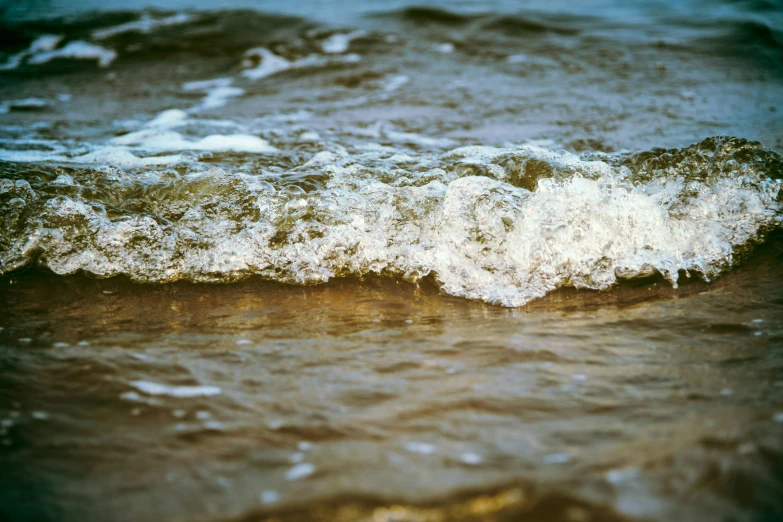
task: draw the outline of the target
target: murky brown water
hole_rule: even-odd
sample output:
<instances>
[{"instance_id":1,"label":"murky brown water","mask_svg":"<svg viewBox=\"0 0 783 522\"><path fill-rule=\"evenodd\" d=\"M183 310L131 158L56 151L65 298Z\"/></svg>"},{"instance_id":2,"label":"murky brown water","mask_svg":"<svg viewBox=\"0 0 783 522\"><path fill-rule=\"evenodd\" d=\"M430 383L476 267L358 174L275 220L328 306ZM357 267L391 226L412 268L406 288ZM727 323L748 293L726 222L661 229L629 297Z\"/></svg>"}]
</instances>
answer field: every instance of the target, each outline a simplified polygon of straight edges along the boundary
<instances>
[{"instance_id":1,"label":"murky brown water","mask_svg":"<svg viewBox=\"0 0 783 522\"><path fill-rule=\"evenodd\" d=\"M523 309L504 309L440 295L434 287L380 279L335 282L319 287L293 287L252 280L232 285L137 285L117 279L103 280L26 274L4 280L0 312L2 455L0 504L6 513L25 520L161 520L264 519L269 512L278 520L505 520L715 519L772 520L782 507L779 494L783 483L783 274L779 243L772 243L746 265L713 284L692 283L675 290L657 280L607 293L562 291ZM137 381L169 386L157 390Z\"/></svg>"}]
</instances>

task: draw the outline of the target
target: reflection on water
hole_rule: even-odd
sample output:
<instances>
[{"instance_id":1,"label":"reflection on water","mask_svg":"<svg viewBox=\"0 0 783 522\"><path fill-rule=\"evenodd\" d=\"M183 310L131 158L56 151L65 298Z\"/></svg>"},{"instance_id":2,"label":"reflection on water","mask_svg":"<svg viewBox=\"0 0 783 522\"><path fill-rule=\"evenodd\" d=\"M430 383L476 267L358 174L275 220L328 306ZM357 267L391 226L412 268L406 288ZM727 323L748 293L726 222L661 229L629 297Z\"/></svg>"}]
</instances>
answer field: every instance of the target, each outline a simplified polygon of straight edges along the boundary
<instances>
[{"instance_id":1,"label":"reflection on water","mask_svg":"<svg viewBox=\"0 0 783 522\"><path fill-rule=\"evenodd\" d=\"M85 520L210 519L347 520L517 520L525 514L535 520L688 519L727 516L747 520L780 511L783 391L783 302L780 248L775 240L745 266L713 284L693 283L676 290L658 279L606 293L560 291L524 309L503 309L441 295L432 287L388 280L340 281L317 287L292 287L251 280L233 285L135 285L119 279L93 280L26 274L5 280L2 296L2 477L0 505L18 519Z\"/></svg>"}]
</instances>

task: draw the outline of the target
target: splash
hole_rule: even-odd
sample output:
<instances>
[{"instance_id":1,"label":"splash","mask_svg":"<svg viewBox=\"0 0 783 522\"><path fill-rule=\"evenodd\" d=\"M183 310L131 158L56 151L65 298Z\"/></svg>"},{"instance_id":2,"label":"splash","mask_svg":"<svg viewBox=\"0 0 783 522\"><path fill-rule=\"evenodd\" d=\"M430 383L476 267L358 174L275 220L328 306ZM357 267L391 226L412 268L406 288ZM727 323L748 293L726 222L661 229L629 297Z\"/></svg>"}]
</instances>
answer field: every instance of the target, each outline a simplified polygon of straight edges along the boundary
<instances>
[{"instance_id":1,"label":"splash","mask_svg":"<svg viewBox=\"0 0 783 522\"><path fill-rule=\"evenodd\" d=\"M316 284L336 277L391 276L415 283L428 276L448 294L509 307L520 306L561 286L602 290L625 280L660 274L675 286L683 273L710 279L731 268L748 248L781 223L781 157L754 142L733 138L711 138L685 149L589 159L532 146L512 148L464 147L445 152L390 158L379 152L324 151L285 173L231 173L196 166L128 173L114 167L55 169L40 175L40 181L2 180L4 237L0 242L3 274L35 263L61 275L83 271L102 278L123 274L139 282L196 281L231 282L254 274L285 283Z\"/></svg>"}]
</instances>

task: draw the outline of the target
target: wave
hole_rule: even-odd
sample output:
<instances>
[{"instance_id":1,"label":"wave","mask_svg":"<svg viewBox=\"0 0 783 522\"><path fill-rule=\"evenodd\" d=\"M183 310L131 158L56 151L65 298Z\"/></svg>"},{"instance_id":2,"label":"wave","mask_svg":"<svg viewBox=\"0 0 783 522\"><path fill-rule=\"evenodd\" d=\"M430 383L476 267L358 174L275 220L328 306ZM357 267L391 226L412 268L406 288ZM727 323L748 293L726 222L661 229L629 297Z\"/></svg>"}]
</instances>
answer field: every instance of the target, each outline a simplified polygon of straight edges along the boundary
<instances>
[{"instance_id":1,"label":"wave","mask_svg":"<svg viewBox=\"0 0 783 522\"><path fill-rule=\"evenodd\" d=\"M510 307L520 306L561 286L605 290L620 281L660 274L675 285L683 275L709 279L734 266L748 250L781 224L783 159L754 141L716 136L684 149L656 150L629 156L610 155L588 158L531 146L512 148L462 147L445 152L387 157L376 152L323 151L285 172L248 174L184 163L168 169L127 172L112 166L67 168L6 163L0 187L4 233L0 241L1 273L12 273L34 264L62 275L83 272L99 278L124 274L138 282L158 283L178 280L228 282L254 275L285 283L316 284L335 278L377 274L417 282L427 277L448 294Z\"/></svg>"}]
</instances>

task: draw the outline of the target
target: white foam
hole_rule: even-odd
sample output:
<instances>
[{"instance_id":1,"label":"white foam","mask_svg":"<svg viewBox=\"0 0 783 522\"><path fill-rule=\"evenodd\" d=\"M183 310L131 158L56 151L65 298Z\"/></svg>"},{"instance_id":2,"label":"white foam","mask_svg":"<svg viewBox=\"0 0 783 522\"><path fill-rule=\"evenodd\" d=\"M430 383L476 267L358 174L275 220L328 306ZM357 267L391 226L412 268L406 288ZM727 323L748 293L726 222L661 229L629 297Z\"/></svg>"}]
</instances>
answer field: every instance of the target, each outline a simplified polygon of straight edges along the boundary
<instances>
[{"instance_id":1,"label":"white foam","mask_svg":"<svg viewBox=\"0 0 783 522\"><path fill-rule=\"evenodd\" d=\"M394 75L389 78L383 87L384 91L389 92L395 91L401 87L409 82L410 78L406 75Z\"/></svg>"},{"instance_id":2,"label":"white foam","mask_svg":"<svg viewBox=\"0 0 783 522\"><path fill-rule=\"evenodd\" d=\"M181 24L192 20L193 17L184 13L181 13L158 19L155 19L145 15L140 20L93 31L91 35L93 39L98 40L104 39L128 32L148 33L155 28Z\"/></svg>"},{"instance_id":3,"label":"white foam","mask_svg":"<svg viewBox=\"0 0 783 522\"><path fill-rule=\"evenodd\" d=\"M273 53L267 49L259 47L246 51L243 63L243 67L249 67L242 71L243 75L252 80L257 80L271 76L290 69L296 69L316 67L321 67L335 63L355 63L361 60L360 56L354 53L335 56L327 56L311 55L292 62ZM257 66L253 67L253 58L261 61Z\"/></svg>"},{"instance_id":4,"label":"white foam","mask_svg":"<svg viewBox=\"0 0 783 522\"><path fill-rule=\"evenodd\" d=\"M26 99L12 100L8 100L0 102L0 113L5 113L11 110L40 110L48 108L50 104L48 101L38 98L24 98Z\"/></svg>"},{"instance_id":5,"label":"white foam","mask_svg":"<svg viewBox=\"0 0 783 522\"><path fill-rule=\"evenodd\" d=\"M184 159L179 155L171 155L147 157L138 157L126 149L115 147L100 147L90 152L77 156L70 156L62 153L63 146L60 152L25 150L12 150L0 149L0 160L24 163L39 163L50 162L84 164L103 164L121 167L161 166L179 163Z\"/></svg>"},{"instance_id":6,"label":"white foam","mask_svg":"<svg viewBox=\"0 0 783 522\"><path fill-rule=\"evenodd\" d=\"M206 397L219 395L223 392L219 387L213 386L171 386L148 381L132 381L130 384L139 391L148 395L158 396L163 395L178 398L183 398Z\"/></svg>"},{"instance_id":7,"label":"white foam","mask_svg":"<svg viewBox=\"0 0 783 522\"><path fill-rule=\"evenodd\" d=\"M35 39L27 49L8 58L6 62L2 65L0 65L0 70L10 70L19 67L23 62L25 58L33 54L52 51L64 37L60 35L43 35Z\"/></svg>"},{"instance_id":8,"label":"white foam","mask_svg":"<svg viewBox=\"0 0 783 522\"><path fill-rule=\"evenodd\" d=\"M625 467L627 468L614 469L607 471L605 475L608 482L615 484L619 484L626 481L636 478L640 475L640 470L636 467Z\"/></svg>"},{"instance_id":9,"label":"white foam","mask_svg":"<svg viewBox=\"0 0 783 522\"><path fill-rule=\"evenodd\" d=\"M182 125L188 119L188 115L185 111L178 109L170 109L160 113L148 123L147 127L170 128Z\"/></svg>"},{"instance_id":10,"label":"white foam","mask_svg":"<svg viewBox=\"0 0 783 522\"><path fill-rule=\"evenodd\" d=\"M566 463L572 460L572 455L567 453L557 453L545 455L542 459L544 463L549 464L557 464Z\"/></svg>"},{"instance_id":11,"label":"white foam","mask_svg":"<svg viewBox=\"0 0 783 522\"><path fill-rule=\"evenodd\" d=\"M514 54L516 55L511 55L506 58L507 63L512 64L521 64L543 68L555 67L559 65L558 62L550 58L543 57L524 54Z\"/></svg>"},{"instance_id":12,"label":"white foam","mask_svg":"<svg viewBox=\"0 0 783 522\"><path fill-rule=\"evenodd\" d=\"M30 53L46 52L54 50L64 37L61 35L42 35L35 39L32 43L29 48Z\"/></svg>"},{"instance_id":13,"label":"white foam","mask_svg":"<svg viewBox=\"0 0 783 522\"><path fill-rule=\"evenodd\" d=\"M250 57L260 59L260 63L255 67L247 69L242 72L243 75L253 80L258 80L278 73L290 69L292 66L291 62L273 53L265 48L254 48L245 52L245 64L248 65Z\"/></svg>"},{"instance_id":14,"label":"white foam","mask_svg":"<svg viewBox=\"0 0 783 522\"><path fill-rule=\"evenodd\" d=\"M366 32L362 30L359 30L348 33L338 33L331 36L322 42L321 43L322 50L326 53L331 54L338 54L345 53L349 48L351 41L357 38L365 36Z\"/></svg>"},{"instance_id":15,"label":"white foam","mask_svg":"<svg viewBox=\"0 0 783 522\"><path fill-rule=\"evenodd\" d=\"M447 54L449 53L453 53L455 49L455 47L452 43L446 42L447 43L436 44L434 47L435 50L441 53Z\"/></svg>"},{"instance_id":16,"label":"white foam","mask_svg":"<svg viewBox=\"0 0 783 522\"><path fill-rule=\"evenodd\" d=\"M112 139L111 143L115 145L132 146L141 150L162 152L167 151L195 151L265 153L273 153L279 151L265 140L256 136L244 134L218 135L211 135L195 140L189 140L177 132L168 130L165 125L162 129L154 128L149 128L134 132Z\"/></svg>"},{"instance_id":17,"label":"white foam","mask_svg":"<svg viewBox=\"0 0 783 522\"><path fill-rule=\"evenodd\" d=\"M480 464L482 460L480 455L473 453L468 452L464 453L460 457L460 461L465 464L471 465L475 465Z\"/></svg>"},{"instance_id":18,"label":"white foam","mask_svg":"<svg viewBox=\"0 0 783 522\"><path fill-rule=\"evenodd\" d=\"M182 88L186 91L207 91L211 89L230 86L233 82L233 79L229 77L221 77L223 78L218 78L206 80L202 80L187 82L183 83Z\"/></svg>"},{"instance_id":19,"label":"white foam","mask_svg":"<svg viewBox=\"0 0 783 522\"><path fill-rule=\"evenodd\" d=\"M202 101L201 106L202 108L211 109L224 106L230 98L240 96L246 92L243 89L235 87L216 87L208 92L206 97Z\"/></svg>"},{"instance_id":20,"label":"white foam","mask_svg":"<svg viewBox=\"0 0 783 522\"><path fill-rule=\"evenodd\" d=\"M207 93L197 108L202 109L211 109L225 106L230 98L240 96L246 92L243 89L232 86L233 78L218 78L217 79L189 82L183 84L183 89L187 91L194 91Z\"/></svg>"},{"instance_id":21,"label":"white foam","mask_svg":"<svg viewBox=\"0 0 783 522\"><path fill-rule=\"evenodd\" d=\"M262 491L259 497L261 502L264 504L273 504L279 502L280 498L279 493L273 490L266 490Z\"/></svg>"},{"instance_id":22,"label":"white foam","mask_svg":"<svg viewBox=\"0 0 783 522\"><path fill-rule=\"evenodd\" d=\"M55 59L66 59L97 60L99 67L107 67L116 59L117 54L114 50L105 48L82 41L74 41L68 43L62 48L39 52L32 55L27 61L32 64L43 64Z\"/></svg>"},{"instance_id":23,"label":"white foam","mask_svg":"<svg viewBox=\"0 0 783 522\"><path fill-rule=\"evenodd\" d=\"M0 70L12 70L18 68L22 63L23 59L26 55L26 53L18 53L7 58L3 64L0 64Z\"/></svg>"},{"instance_id":24,"label":"white foam","mask_svg":"<svg viewBox=\"0 0 783 522\"><path fill-rule=\"evenodd\" d=\"M413 282L429 275L448 294L505 306L520 306L561 286L604 290L623 280L659 273L675 285L682 269L711 278L734 265L734 250L759 239L761 232L781 226L779 194L783 183L759 171L757 165L734 159L730 150L744 151L745 143L721 142L721 152L730 151L717 167L704 162L703 168L715 170L706 181L695 181L675 169L634 178L628 168L600 161L585 161L569 153L551 151L532 145L505 148L462 147L444 153L407 151L403 157L397 150L366 143L351 152L325 140L317 153L293 167L290 174L317 173L323 186L309 192L282 189L252 175L226 173L216 168L179 177L155 204L190 209L177 223L162 224L143 214L115 224L84 203L60 203L35 217L2 254L8 260L45 253L50 270L64 275L81 270L104 276L124 274L137 281L160 282L182 279L197 281L231 281L254 273L286 283L314 284L345 275L388 274ZM122 136L110 147L96 149L67 161L103 160L103 164L158 162L166 156L136 157L128 148L161 152L156 149L224 149L237 144L234 136L187 138L162 125ZM0 159L10 154L29 154L45 160L65 154L0 150ZM143 254L126 239L134 234L148 238ZM371 138L388 135L380 125L362 129ZM42 242L41 228L68 231ZM267 149L268 144L249 134L251 148ZM682 153L695 165L700 153L686 150ZM260 215L248 213L247 201L264 210ZM140 181L156 179L160 175L153 171Z\"/></svg>"},{"instance_id":25,"label":"white foam","mask_svg":"<svg viewBox=\"0 0 783 522\"><path fill-rule=\"evenodd\" d=\"M407 451L414 453L425 455L429 455L435 453L436 449L434 445L428 443L418 442L407 442L404 446Z\"/></svg>"},{"instance_id":26,"label":"white foam","mask_svg":"<svg viewBox=\"0 0 783 522\"><path fill-rule=\"evenodd\" d=\"M395 142L408 144L412 144L424 147L447 147L454 144L453 140L442 138L434 138L420 135L415 133L394 131L386 131L385 136L389 139Z\"/></svg>"},{"instance_id":27,"label":"white foam","mask_svg":"<svg viewBox=\"0 0 783 522\"><path fill-rule=\"evenodd\" d=\"M285 478L289 481L293 481L301 479L309 476L313 474L316 469L314 465L310 463L301 463L294 466L288 470L285 474Z\"/></svg>"}]
</instances>

